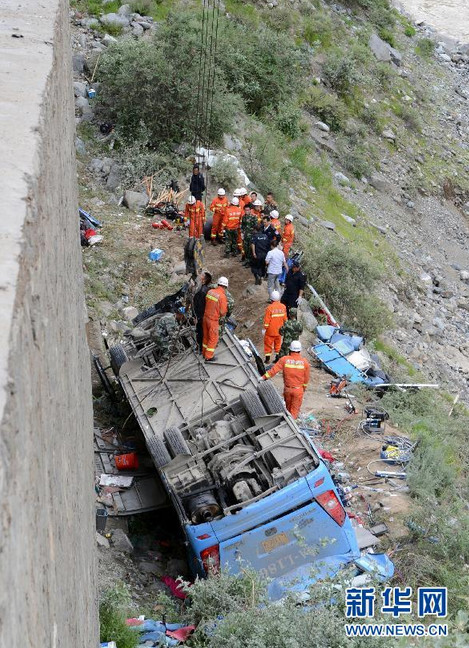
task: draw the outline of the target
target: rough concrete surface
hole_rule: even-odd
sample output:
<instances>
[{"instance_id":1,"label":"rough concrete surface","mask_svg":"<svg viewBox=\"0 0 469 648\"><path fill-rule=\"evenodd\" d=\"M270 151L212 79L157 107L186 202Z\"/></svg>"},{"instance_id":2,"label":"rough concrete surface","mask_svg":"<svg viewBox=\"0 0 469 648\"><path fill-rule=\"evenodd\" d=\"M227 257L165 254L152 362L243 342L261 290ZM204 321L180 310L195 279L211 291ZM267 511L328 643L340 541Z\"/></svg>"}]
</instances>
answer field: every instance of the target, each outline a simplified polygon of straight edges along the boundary
<instances>
[{"instance_id":1,"label":"rough concrete surface","mask_svg":"<svg viewBox=\"0 0 469 648\"><path fill-rule=\"evenodd\" d=\"M77 222L76 172L74 158L74 120L67 2L54 0L42 4L28 0L18 3L3 0L0 15L0 180L2 200L0 231L0 646L7 648L38 647L94 648L98 642L95 585L95 555L91 389L88 353L85 340L83 282Z\"/></svg>"}]
</instances>

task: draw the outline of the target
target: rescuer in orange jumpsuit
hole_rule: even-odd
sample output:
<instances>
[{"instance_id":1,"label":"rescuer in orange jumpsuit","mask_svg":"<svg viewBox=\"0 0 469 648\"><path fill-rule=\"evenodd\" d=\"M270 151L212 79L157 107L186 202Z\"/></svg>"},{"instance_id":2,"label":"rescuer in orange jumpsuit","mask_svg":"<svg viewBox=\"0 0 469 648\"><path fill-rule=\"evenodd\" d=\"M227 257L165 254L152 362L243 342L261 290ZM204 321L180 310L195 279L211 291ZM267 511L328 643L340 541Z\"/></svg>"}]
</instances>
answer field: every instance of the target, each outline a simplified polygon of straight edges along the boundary
<instances>
[{"instance_id":1,"label":"rescuer in orange jumpsuit","mask_svg":"<svg viewBox=\"0 0 469 648\"><path fill-rule=\"evenodd\" d=\"M220 319L226 316L228 309L228 302L225 290L228 286L228 278L221 276L218 280L218 284L216 288L209 290L206 296L206 301L203 322L203 336L202 353L206 361L215 361L214 355L219 339L219 333Z\"/></svg>"},{"instance_id":2,"label":"rescuer in orange jumpsuit","mask_svg":"<svg viewBox=\"0 0 469 648\"><path fill-rule=\"evenodd\" d=\"M219 188L217 193L217 197L213 199L212 203L210 205L210 209L213 213L213 217L211 231L211 241L212 245L216 245L216 240L222 242L223 226L223 220L225 211L228 206L228 200L225 194L225 189Z\"/></svg>"},{"instance_id":3,"label":"rescuer in orange jumpsuit","mask_svg":"<svg viewBox=\"0 0 469 648\"><path fill-rule=\"evenodd\" d=\"M293 217L290 213L285 216L285 226L282 235L282 239L283 251L286 259L288 259L290 249L292 245L294 240L295 232L292 221L293 221Z\"/></svg>"},{"instance_id":4,"label":"rescuer in orange jumpsuit","mask_svg":"<svg viewBox=\"0 0 469 648\"><path fill-rule=\"evenodd\" d=\"M263 331L264 341L265 363L270 362L273 347L277 355L276 360L277 362L282 342L282 337L278 331L288 319L285 305L280 303L280 293L274 289L271 295L272 302L267 306L264 317Z\"/></svg>"},{"instance_id":5,"label":"rescuer in orange jumpsuit","mask_svg":"<svg viewBox=\"0 0 469 648\"><path fill-rule=\"evenodd\" d=\"M233 197L230 205L225 210L223 222L223 228L225 235L225 256L236 256L241 249L240 242L242 243L240 231L240 225L243 212L239 206L239 200L237 197Z\"/></svg>"},{"instance_id":6,"label":"rescuer in orange jumpsuit","mask_svg":"<svg viewBox=\"0 0 469 648\"><path fill-rule=\"evenodd\" d=\"M310 366L308 361L301 354L301 343L298 341L292 341L290 348L290 354L281 358L275 364L275 365L264 374L261 379L266 380L272 377L282 371L284 382L284 396L286 407L294 419L298 418L303 398L310 376Z\"/></svg>"},{"instance_id":7,"label":"rescuer in orange jumpsuit","mask_svg":"<svg viewBox=\"0 0 469 648\"><path fill-rule=\"evenodd\" d=\"M281 228L281 224L279 218L279 212L276 210L272 210L270 213L270 217L271 219L270 224L273 229L279 234L280 234Z\"/></svg>"},{"instance_id":8,"label":"rescuer in orange jumpsuit","mask_svg":"<svg viewBox=\"0 0 469 648\"><path fill-rule=\"evenodd\" d=\"M196 200L195 196L190 196L186 205L184 214L186 221L189 220L189 237L198 239L202 237L205 220L205 209L204 205L200 200Z\"/></svg>"},{"instance_id":9,"label":"rescuer in orange jumpsuit","mask_svg":"<svg viewBox=\"0 0 469 648\"><path fill-rule=\"evenodd\" d=\"M263 214L261 210L262 206L262 202L258 199L256 199L252 204L252 214L256 216L259 226L262 222Z\"/></svg>"}]
</instances>

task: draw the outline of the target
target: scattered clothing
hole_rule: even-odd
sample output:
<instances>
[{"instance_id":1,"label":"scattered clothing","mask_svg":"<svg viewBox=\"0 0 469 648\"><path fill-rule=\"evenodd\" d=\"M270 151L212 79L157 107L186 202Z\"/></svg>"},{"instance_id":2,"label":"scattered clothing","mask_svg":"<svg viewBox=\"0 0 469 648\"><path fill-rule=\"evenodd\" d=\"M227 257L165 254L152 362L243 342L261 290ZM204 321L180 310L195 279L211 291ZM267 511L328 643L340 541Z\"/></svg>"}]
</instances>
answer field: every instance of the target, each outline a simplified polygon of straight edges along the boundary
<instances>
[{"instance_id":1,"label":"scattered clothing","mask_svg":"<svg viewBox=\"0 0 469 648\"><path fill-rule=\"evenodd\" d=\"M161 581L168 587L173 595L177 598L183 600L187 598L187 594L184 590L184 582L180 579L176 579L176 580L169 576L165 575L165 576L161 577Z\"/></svg>"}]
</instances>

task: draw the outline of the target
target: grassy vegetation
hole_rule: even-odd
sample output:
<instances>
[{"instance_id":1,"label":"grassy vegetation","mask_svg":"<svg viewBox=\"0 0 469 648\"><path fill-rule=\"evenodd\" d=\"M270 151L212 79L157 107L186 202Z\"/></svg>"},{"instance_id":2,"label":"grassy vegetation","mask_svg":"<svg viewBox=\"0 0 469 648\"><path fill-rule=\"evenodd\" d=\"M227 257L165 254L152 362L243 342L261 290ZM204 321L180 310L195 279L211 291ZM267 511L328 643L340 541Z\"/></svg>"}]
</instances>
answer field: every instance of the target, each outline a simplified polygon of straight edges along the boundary
<instances>
[{"instance_id":1,"label":"grassy vegetation","mask_svg":"<svg viewBox=\"0 0 469 648\"><path fill-rule=\"evenodd\" d=\"M138 634L126 625L125 621L129 614L130 602L130 596L128 591L123 582L121 585L106 591L101 597L99 604L100 632L100 641L103 642L115 641L119 648L135 648L138 643Z\"/></svg>"}]
</instances>

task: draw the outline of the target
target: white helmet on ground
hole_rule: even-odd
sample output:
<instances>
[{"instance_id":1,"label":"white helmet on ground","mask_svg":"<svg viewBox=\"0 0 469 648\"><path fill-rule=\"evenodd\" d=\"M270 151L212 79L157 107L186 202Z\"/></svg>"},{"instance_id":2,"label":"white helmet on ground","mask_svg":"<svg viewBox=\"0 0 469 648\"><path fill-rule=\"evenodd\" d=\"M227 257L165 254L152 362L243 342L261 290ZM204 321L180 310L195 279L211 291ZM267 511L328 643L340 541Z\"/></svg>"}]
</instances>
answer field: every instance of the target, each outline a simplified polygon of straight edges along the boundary
<instances>
[{"instance_id":1,"label":"white helmet on ground","mask_svg":"<svg viewBox=\"0 0 469 648\"><path fill-rule=\"evenodd\" d=\"M226 277L222 276L218 278L218 284L219 286L228 287L228 280Z\"/></svg>"},{"instance_id":2,"label":"white helmet on ground","mask_svg":"<svg viewBox=\"0 0 469 648\"><path fill-rule=\"evenodd\" d=\"M224 188L219 188L217 193L219 197L220 196L225 196L225 192L226 193Z\"/></svg>"},{"instance_id":3,"label":"white helmet on ground","mask_svg":"<svg viewBox=\"0 0 469 648\"><path fill-rule=\"evenodd\" d=\"M293 215L289 214L288 213L285 217L285 220L293 221Z\"/></svg>"},{"instance_id":4,"label":"white helmet on ground","mask_svg":"<svg viewBox=\"0 0 469 648\"><path fill-rule=\"evenodd\" d=\"M290 350L294 352L301 352L302 348L301 342L297 340L293 340L290 345Z\"/></svg>"},{"instance_id":5,"label":"white helmet on ground","mask_svg":"<svg viewBox=\"0 0 469 648\"><path fill-rule=\"evenodd\" d=\"M254 206L257 207L261 207L262 205L262 201L258 199L256 199L253 203Z\"/></svg>"},{"instance_id":6,"label":"white helmet on ground","mask_svg":"<svg viewBox=\"0 0 469 648\"><path fill-rule=\"evenodd\" d=\"M236 188L233 193L233 196L237 197L241 197L239 196L243 195L240 188Z\"/></svg>"},{"instance_id":7,"label":"white helmet on ground","mask_svg":"<svg viewBox=\"0 0 469 648\"><path fill-rule=\"evenodd\" d=\"M233 197L231 200L231 204L237 206L239 206L239 201L238 197Z\"/></svg>"},{"instance_id":8,"label":"white helmet on ground","mask_svg":"<svg viewBox=\"0 0 469 648\"><path fill-rule=\"evenodd\" d=\"M279 301L281 296L279 292L275 290L271 292L271 300L274 301Z\"/></svg>"},{"instance_id":9,"label":"white helmet on ground","mask_svg":"<svg viewBox=\"0 0 469 648\"><path fill-rule=\"evenodd\" d=\"M272 210L270 213L271 219L277 219L279 216L279 212L276 210Z\"/></svg>"},{"instance_id":10,"label":"white helmet on ground","mask_svg":"<svg viewBox=\"0 0 469 648\"><path fill-rule=\"evenodd\" d=\"M192 205L196 203L196 198L194 196L190 196L188 200L188 204Z\"/></svg>"}]
</instances>

